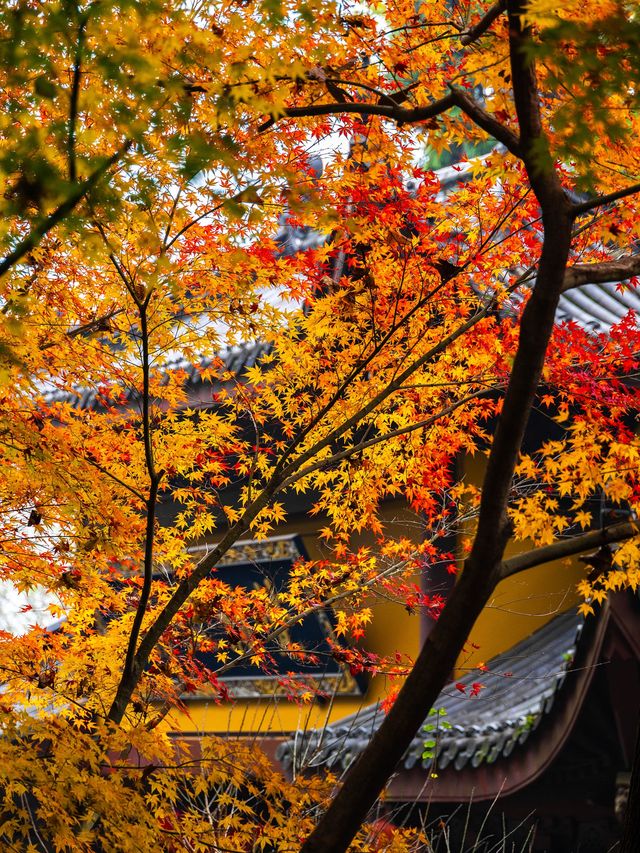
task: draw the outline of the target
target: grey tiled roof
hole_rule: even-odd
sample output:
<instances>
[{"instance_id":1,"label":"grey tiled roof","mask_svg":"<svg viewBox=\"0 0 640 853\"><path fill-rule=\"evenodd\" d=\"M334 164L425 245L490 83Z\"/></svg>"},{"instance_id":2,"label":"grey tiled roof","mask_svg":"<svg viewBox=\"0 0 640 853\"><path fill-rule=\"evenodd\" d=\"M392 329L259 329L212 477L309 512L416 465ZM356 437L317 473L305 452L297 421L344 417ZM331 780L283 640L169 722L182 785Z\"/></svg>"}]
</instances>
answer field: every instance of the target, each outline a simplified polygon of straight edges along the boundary
<instances>
[{"instance_id":1,"label":"grey tiled roof","mask_svg":"<svg viewBox=\"0 0 640 853\"><path fill-rule=\"evenodd\" d=\"M219 371L227 371L236 377L241 378L243 373L258 362L270 350L270 345L259 342L249 342L221 351L217 356L223 363ZM89 409L98 408L104 403L99 399L97 388L79 389L76 394L64 392L54 392L47 397L50 402L66 402L78 409ZM185 380L188 387L194 389L202 383L201 372L213 363L211 358L203 358L197 363L183 359L177 359L166 363L164 367L167 373L177 370L183 370L186 374ZM132 388L122 393L114 404L121 405L134 402Z\"/></svg>"},{"instance_id":2,"label":"grey tiled roof","mask_svg":"<svg viewBox=\"0 0 640 853\"><path fill-rule=\"evenodd\" d=\"M631 310L640 318L640 290L633 288L620 288L615 284L588 284L568 291L561 296L556 317L557 321L572 320L584 327L597 332L606 332L615 324L621 321Z\"/></svg>"},{"instance_id":3,"label":"grey tiled roof","mask_svg":"<svg viewBox=\"0 0 640 853\"><path fill-rule=\"evenodd\" d=\"M632 310L640 320L640 292L632 288L620 289L614 284L589 284L561 295L556 317L557 322L572 320L585 328L598 333L605 333L615 324L619 322ZM240 380L245 370L256 364L271 349L268 345L258 342L247 342L220 352L218 357L224 362L224 368ZM54 392L48 395L49 402L66 402L80 410L98 408L102 405L95 387L80 388L76 393ZM194 389L201 384L201 371L210 365L212 360L207 358L197 363L189 362L179 358L164 365L167 372L180 369L186 372L187 387ZM122 405L133 401L133 392L129 388L113 404Z\"/></svg>"},{"instance_id":4,"label":"grey tiled roof","mask_svg":"<svg viewBox=\"0 0 640 853\"><path fill-rule=\"evenodd\" d=\"M640 320L640 291L633 288L620 288L615 284L589 284L570 291L561 296L556 316L556 322L571 320L585 328L598 333L605 333L615 324L619 322L632 310ZM224 368L240 379L245 370L255 365L271 347L259 342L247 342L220 352L218 357L224 362ZM97 389L93 388L84 388L75 393L55 392L48 397L50 401L64 401L80 409L90 409L100 406ZM211 359L202 359L198 364L179 359L166 363L167 372L179 369L185 370L187 386L195 389L201 382L201 371L211 364ZM130 401L131 392L125 393L117 403L122 404Z\"/></svg>"},{"instance_id":5,"label":"grey tiled roof","mask_svg":"<svg viewBox=\"0 0 640 853\"><path fill-rule=\"evenodd\" d=\"M550 711L575 656L583 619L573 610L557 617L523 641L490 661L486 672L475 670L460 680L467 687L464 694L451 684L441 693L435 706L440 712L424 722L437 727L430 731L419 730L403 758L404 768L409 769L421 764L426 770L435 764L440 771L450 766L458 770L468 765L475 767L509 755L522 744ZM339 771L345 769L364 749L385 715L378 703L323 729L299 733L279 747L277 757L286 768L305 766L318 769L324 766ZM425 740L436 739L433 757L423 758ZM471 696L471 685L477 682L485 685L477 696Z\"/></svg>"}]
</instances>

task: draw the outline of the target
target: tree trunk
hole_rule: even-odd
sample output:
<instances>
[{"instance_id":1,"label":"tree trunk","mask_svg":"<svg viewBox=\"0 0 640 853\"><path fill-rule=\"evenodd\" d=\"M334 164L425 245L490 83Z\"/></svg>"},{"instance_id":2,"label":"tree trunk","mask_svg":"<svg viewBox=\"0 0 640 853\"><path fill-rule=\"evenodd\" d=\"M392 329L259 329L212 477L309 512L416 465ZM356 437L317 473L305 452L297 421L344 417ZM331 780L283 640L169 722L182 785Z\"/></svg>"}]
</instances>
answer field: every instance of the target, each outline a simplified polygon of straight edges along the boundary
<instances>
[{"instance_id":1,"label":"tree trunk","mask_svg":"<svg viewBox=\"0 0 640 853\"><path fill-rule=\"evenodd\" d=\"M389 712L364 752L349 770L345 782L316 829L302 847L303 853L336 853L347 849L357 830L365 820L370 808L394 771L398 762L415 736L455 665L459 653L477 617L483 608L495 584L493 579L488 579L483 590L465 573L453 589L446 608L425 642L413 668Z\"/></svg>"},{"instance_id":2,"label":"tree trunk","mask_svg":"<svg viewBox=\"0 0 640 853\"><path fill-rule=\"evenodd\" d=\"M619 849L619 853L637 853L640 843L640 722L639 722L629 790L621 843Z\"/></svg>"}]
</instances>

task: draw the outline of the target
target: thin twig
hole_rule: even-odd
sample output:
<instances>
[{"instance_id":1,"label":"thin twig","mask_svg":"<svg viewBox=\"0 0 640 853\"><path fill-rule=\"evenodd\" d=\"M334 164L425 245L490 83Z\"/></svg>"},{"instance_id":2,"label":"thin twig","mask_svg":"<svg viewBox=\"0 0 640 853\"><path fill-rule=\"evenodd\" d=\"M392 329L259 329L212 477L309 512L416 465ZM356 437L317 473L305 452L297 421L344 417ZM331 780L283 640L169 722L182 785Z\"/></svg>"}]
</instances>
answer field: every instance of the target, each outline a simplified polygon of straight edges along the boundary
<instances>
[{"instance_id":1,"label":"thin twig","mask_svg":"<svg viewBox=\"0 0 640 853\"><path fill-rule=\"evenodd\" d=\"M101 330L108 321L124 312L123 308L114 309L86 323L68 330L64 333L68 339L73 339L80 336ZM50 341L40 345L40 350L44 351L56 345L57 341Z\"/></svg>"},{"instance_id":2,"label":"thin twig","mask_svg":"<svg viewBox=\"0 0 640 853\"><path fill-rule=\"evenodd\" d=\"M94 467L103 474L128 491L138 499L144 503L146 500L144 495L109 471L97 462L85 456L84 460Z\"/></svg>"},{"instance_id":3,"label":"thin twig","mask_svg":"<svg viewBox=\"0 0 640 853\"><path fill-rule=\"evenodd\" d=\"M123 682L131 678L133 674L137 643L151 593L153 574L153 564L156 502L162 473L155 468L150 411L150 363L147 309L149 301L148 295L140 306L139 311L141 325L143 389L142 396L142 418L145 459L149 480L149 493L146 502L147 511L143 576L143 584L130 635L121 680ZM118 722L117 715L124 712L124 708L117 708L113 719Z\"/></svg>"}]
</instances>

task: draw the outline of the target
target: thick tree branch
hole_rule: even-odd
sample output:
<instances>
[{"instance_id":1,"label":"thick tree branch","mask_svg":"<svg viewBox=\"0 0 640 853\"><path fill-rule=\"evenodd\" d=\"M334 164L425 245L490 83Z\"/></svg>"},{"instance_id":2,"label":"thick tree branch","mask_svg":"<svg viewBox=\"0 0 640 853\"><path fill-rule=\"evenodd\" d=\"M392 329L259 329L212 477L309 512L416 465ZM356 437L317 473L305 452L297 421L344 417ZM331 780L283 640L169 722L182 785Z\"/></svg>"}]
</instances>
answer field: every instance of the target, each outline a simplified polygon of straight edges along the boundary
<instances>
[{"instance_id":1,"label":"thick tree branch","mask_svg":"<svg viewBox=\"0 0 640 853\"><path fill-rule=\"evenodd\" d=\"M514 471L534 397L542 372L548 341L551 335L571 242L571 220L560 180L554 170L540 170L537 163L537 152L530 147L538 139L545 144L540 119L535 70L527 60L524 48L527 36L521 27L522 2L509 0L510 30L510 49L515 101L522 134L523 157L532 186L542 207L544 238L536 284L521 319L519 342L501 414L498 421L483 485L478 528L468 564L480 573L493 571L497 573L508 534L506 511Z\"/></svg>"},{"instance_id":2,"label":"thick tree branch","mask_svg":"<svg viewBox=\"0 0 640 853\"><path fill-rule=\"evenodd\" d=\"M500 576L501 580L531 568L559 559L570 557L591 549L626 540L640 534L640 524L636 521L628 521L582 534L574 537L558 540L549 545L527 551L503 561Z\"/></svg>"},{"instance_id":3,"label":"thick tree branch","mask_svg":"<svg viewBox=\"0 0 640 853\"><path fill-rule=\"evenodd\" d=\"M523 27L522 18L526 4L520 0L511 0L508 4L510 60L513 86L513 96L520 127L520 139L527 149L527 154L531 154L531 145L542 136L542 128L537 81L534 63L526 57L526 49L530 34L529 28Z\"/></svg>"},{"instance_id":4,"label":"thick tree branch","mask_svg":"<svg viewBox=\"0 0 640 853\"><path fill-rule=\"evenodd\" d=\"M460 88L451 86L449 94L425 106L406 108L394 103L383 103L369 104L361 102L339 102L327 104L320 104L290 108L284 111L285 117L309 117L334 114L355 113L365 116L376 115L395 121L399 125L420 123L436 117L455 106L459 107L474 123L491 136L501 142L516 156L521 157L521 152L517 136L489 113ZM259 126L259 132L264 132L276 122L273 117Z\"/></svg>"},{"instance_id":5,"label":"thick tree branch","mask_svg":"<svg viewBox=\"0 0 640 853\"><path fill-rule=\"evenodd\" d=\"M407 100L409 93L419 85L414 83L390 93L385 93L374 87L358 81L344 79L340 77L322 77L317 76L309 78L319 80L325 83L328 89L331 84L343 86L349 86L363 90L371 93L378 98L378 104L387 105L393 107L397 107ZM339 102L344 103L344 101L334 95ZM346 93L341 92L342 96ZM330 93L333 94L330 88Z\"/></svg>"},{"instance_id":6,"label":"thick tree branch","mask_svg":"<svg viewBox=\"0 0 640 853\"><path fill-rule=\"evenodd\" d=\"M579 203L572 206L572 215L576 217L597 208L611 204L626 197L640 192L640 183L636 183L626 188Z\"/></svg>"},{"instance_id":7,"label":"thick tree branch","mask_svg":"<svg viewBox=\"0 0 640 853\"><path fill-rule=\"evenodd\" d=\"M392 708L367 748L349 771L332 804L302 847L303 853L339 853L345 851L436 699L474 623L500 578L503 555L509 531L506 509L516 462L537 386L540 380L547 345L552 329L570 243L571 220L564 210L555 208L546 217L547 229L536 287L523 313L519 345L490 455L484 482L477 533L472 550L463 572Z\"/></svg>"},{"instance_id":8,"label":"thick tree branch","mask_svg":"<svg viewBox=\"0 0 640 853\"><path fill-rule=\"evenodd\" d=\"M615 260L589 264L576 264L567 268L562 288L562 293L589 283L620 282L640 274L640 256L628 255Z\"/></svg>"},{"instance_id":9,"label":"thick tree branch","mask_svg":"<svg viewBox=\"0 0 640 853\"><path fill-rule=\"evenodd\" d=\"M523 0L507 0L507 5L509 20L509 42L513 97L520 129L520 143L522 155L531 185L544 211L551 212L554 207L564 210L569 210L569 204L555 170L547 138L543 130L536 73L534 62L527 54L527 46L531 35L530 28L523 26L523 16L526 4Z\"/></svg>"},{"instance_id":10,"label":"thick tree branch","mask_svg":"<svg viewBox=\"0 0 640 853\"><path fill-rule=\"evenodd\" d=\"M357 102L349 103L336 102L336 103L310 105L302 107L293 107L285 110L283 114L286 117L310 117L336 114L355 113L365 116L376 115L396 121L398 124L417 123L433 118L445 112L455 104L451 93L426 106L407 109L391 104L370 104ZM275 123L276 119L272 117L259 126L258 130L261 134Z\"/></svg>"},{"instance_id":11,"label":"thick tree branch","mask_svg":"<svg viewBox=\"0 0 640 853\"><path fill-rule=\"evenodd\" d=\"M472 121L489 135L501 142L512 153L519 159L522 155L521 146L517 136L508 128L497 120L463 90L452 86L451 91L455 99L455 103Z\"/></svg>"},{"instance_id":12,"label":"thick tree branch","mask_svg":"<svg viewBox=\"0 0 640 853\"><path fill-rule=\"evenodd\" d=\"M506 0L499 0L490 7L482 18L474 25L461 35L461 43L466 46L476 41L489 29L492 24L506 9Z\"/></svg>"},{"instance_id":13,"label":"thick tree branch","mask_svg":"<svg viewBox=\"0 0 640 853\"><path fill-rule=\"evenodd\" d=\"M15 249L0 262L0 278L25 256L29 252L36 247L45 235L68 216L96 185L111 167L120 160L132 145L132 140L127 140L121 148L117 151L100 166L82 183L71 193L67 199L63 202L22 240Z\"/></svg>"}]
</instances>

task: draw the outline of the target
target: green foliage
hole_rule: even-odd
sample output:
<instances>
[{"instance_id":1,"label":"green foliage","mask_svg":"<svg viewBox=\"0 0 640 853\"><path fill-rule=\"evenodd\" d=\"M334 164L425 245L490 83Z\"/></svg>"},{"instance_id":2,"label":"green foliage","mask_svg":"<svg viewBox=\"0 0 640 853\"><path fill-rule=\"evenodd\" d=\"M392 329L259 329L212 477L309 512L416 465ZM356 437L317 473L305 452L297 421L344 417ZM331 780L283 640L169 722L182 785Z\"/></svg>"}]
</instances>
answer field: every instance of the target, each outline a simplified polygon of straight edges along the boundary
<instances>
[{"instance_id":1,"label":"green foliage","mask_svg":"<svg viewBox=\"0 0 640 853\"><path fill-rule=\"evenodd\" d=\"M440 733L444 731L451 730L452 726L446 719L447 711L443 708L438 709L432 708L429 713L428 718L433 722L428 722L424 725L422 730L429 735L428 739L424 741L424 749L422 753L422 759L434 762L437 757L438 743Z\"/></svg>"}]
</instances>

